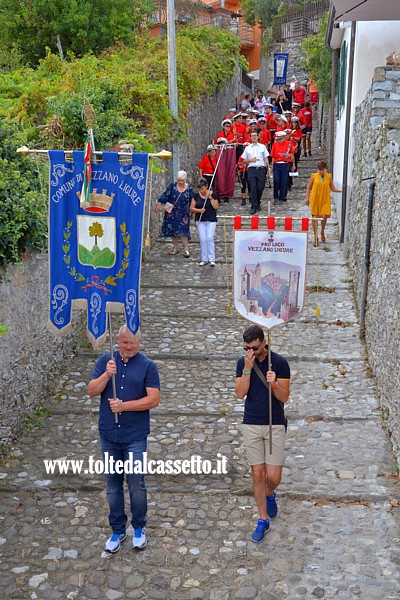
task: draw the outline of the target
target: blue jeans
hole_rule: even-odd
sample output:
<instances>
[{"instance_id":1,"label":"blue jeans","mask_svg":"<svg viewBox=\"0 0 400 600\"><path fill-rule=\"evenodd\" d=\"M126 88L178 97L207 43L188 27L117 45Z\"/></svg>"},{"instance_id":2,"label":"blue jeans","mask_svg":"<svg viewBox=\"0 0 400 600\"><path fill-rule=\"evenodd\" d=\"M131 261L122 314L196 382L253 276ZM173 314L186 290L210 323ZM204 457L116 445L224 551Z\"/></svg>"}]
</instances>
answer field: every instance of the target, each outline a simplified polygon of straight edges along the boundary
<instances>
[{"instance_id":1,"label":"blue jeans","mask_svg":"<svg viewBox=\"0 0 400 600\"><path fill-rule=\"evenodd\" d=\"M114 533L120 534L126 531L127 516L125 513L124 490L124 478L125 476L128 484L130 500L131 522L134 529L146 526L147 517L147 493L143 474L119 474L115 473L106 475L106 493L110 511L109 514L109 523ZM116 461L120 460L123 461L128 460L130 453L132 453L133 463L138 460L142 461L147 445L147 439L145 438L139 441L124 443L114 442L110 441L100 434L100 445L103 456L103 462L105 452Z\"/></svg>"}]
</instances>

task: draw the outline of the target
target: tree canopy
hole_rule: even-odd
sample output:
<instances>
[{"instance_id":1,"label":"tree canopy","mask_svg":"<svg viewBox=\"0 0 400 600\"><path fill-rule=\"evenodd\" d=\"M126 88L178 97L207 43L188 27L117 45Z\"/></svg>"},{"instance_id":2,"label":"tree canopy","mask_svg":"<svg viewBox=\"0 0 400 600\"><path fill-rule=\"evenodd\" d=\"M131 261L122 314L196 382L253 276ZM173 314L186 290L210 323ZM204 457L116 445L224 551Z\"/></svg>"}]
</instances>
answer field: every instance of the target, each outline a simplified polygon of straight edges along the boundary
<instances>
[{"instance_id":1,"label":"tree canopy","mask_svg":"<svg viewBox=\"0 0 400 600\"><path fill-rule=\"evenodd\" d=\"M263 28L271 25L273 17L277 15L283 0L243 0L241 4L244 14L246 22L254 26L257 22Z\"/></svg>"},{"instance_id":2,"label":"tree canopy","mask_svg":"<svg viewBox=\"0 0 400 600\"><path fill-rule=\"evenodd\" d=\"M77 56L82 56L88 52L98 53L119 41L126 43L131 42L135 31L151 16L155 6L154 0L4 0L0 0L0 29L2 33L0 44L3 56L6 52L17 53L33 66L46 55L46 46L57 53L57 36L59 36L64 54L72 52Z\"/></svg>"}]
</instances>

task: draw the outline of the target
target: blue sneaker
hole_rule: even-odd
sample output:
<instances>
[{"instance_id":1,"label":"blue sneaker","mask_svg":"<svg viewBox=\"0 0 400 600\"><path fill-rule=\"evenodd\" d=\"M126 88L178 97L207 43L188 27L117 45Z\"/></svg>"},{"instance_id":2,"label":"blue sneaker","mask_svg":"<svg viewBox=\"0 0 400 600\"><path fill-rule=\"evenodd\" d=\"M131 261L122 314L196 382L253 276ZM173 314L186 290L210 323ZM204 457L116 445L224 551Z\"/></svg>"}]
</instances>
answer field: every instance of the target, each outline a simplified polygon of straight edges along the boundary
<instances>
[{"instance_id":1,"label":"blue sneaker","mask_svg":"<svg viewBox=\"0 0 400 600\"><path fill-rule=\"evenodd\" d=\"M118 552L120 548L122 543L126 538L126 534L125 532L121 534L113 534L107 541L105 546L105 550L110 553L114 553Z\"/></svg>"},{"instance_id":2,"label":"blue sneaker","mask_svg":"<svg viewBox=\"0 0 400 600\"><path fill-rule=\"evenodd\" d=\"M139 527L134 530L134 536L132 540L132 544L133 548L138 549L143 549L146 545L147 544L146 533L145 527L141 528Z\"/></svg>"},{"instance_id":3,"label":"blue sneaker","mask_svg":"<svg viewBox=\"0 0 400 600\"><path fill-rule=\"evenodd\" d=\"M265 520L261 519L258 519L258 523L256 528L253 532L251 536L251 540L256 543L260 542L264 539L265 533L269 530L270 526L270 522L269 519Z\"/></svg>"},{"instance_id":4,"label":"blue sneaker","mask_svg":"<svg viewBox=\"0 0 400 600\"><path fill-rule=\"evenodd\" d=\"M267 506L267 513L270 518L274 518L277 516L278 510L277 504L276 501L276 492L274 491L272 496L266 496Z\"/></svg>"}]
</instances>

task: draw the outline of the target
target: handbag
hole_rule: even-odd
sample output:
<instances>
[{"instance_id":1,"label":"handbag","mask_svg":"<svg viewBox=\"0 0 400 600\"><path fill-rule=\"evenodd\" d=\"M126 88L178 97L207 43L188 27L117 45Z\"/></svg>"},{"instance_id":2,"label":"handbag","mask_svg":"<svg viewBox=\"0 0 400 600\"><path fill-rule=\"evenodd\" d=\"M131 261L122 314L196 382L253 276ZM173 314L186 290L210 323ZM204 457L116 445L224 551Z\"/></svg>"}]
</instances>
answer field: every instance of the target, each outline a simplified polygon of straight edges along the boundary
<instances>
[{"instance_id":1,"label":"handbag","mask_svg":"<svg viewBox=\"0 0 400 600\"><path fill-rule=\"evenodd\" d=\"M174 203L168 202L167 202L163 205L164 211L168 213L169 214L171 213L175 205L179 200L183 192L181 192Z\"/></svg>"},{"instance_id":2,"label":"handbag","mask_svg":"<svg viewBox=\"0 0 400 600\"><path fill-rule=\"evenodd\" d=\"M270 386L267 382L261 370L258 366L254 360L253 364L253 368L259 378L262 382L267 388L269 391ZM288 421L285 415L285 424L284 422L285 428L285 432L287 432ZM278 402L284 407L284 404L275 397Z\"/></svg>"},{"instance_id":3,"label":"handbag","mask_svg":"<svg viewBox=\"0 0 400 600\"><path fill-rule=\"evenodd\" d=\"M169 202L166 202L163 206L165 213L166 211L169 215L171 213L174 207L174 204Z\"/></svg>"}]
</instances>

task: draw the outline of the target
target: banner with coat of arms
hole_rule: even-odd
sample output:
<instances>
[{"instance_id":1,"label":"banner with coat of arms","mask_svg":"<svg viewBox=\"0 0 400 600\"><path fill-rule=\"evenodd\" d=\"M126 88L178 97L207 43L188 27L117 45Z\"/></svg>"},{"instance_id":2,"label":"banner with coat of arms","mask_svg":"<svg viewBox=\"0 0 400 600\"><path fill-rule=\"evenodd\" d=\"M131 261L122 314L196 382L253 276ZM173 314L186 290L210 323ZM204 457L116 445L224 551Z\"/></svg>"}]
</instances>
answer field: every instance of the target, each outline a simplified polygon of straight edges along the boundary
<instances>
[{"instance_id":1,"label":"banner with coat of arms","mask_svg":"<svg viewBox=\"0 0 400 600\"><path fill-rule=\"evenodd\" d=\"M288 60L289 55L286 53L274 53L274 78L273 85L285 85L287 76Z\"/></svg>"},{"instance_id":2,"label":"banner with coat of arms","mask_svg":"<svg viewBox=\"0 0 400 600\"><path fill-rule=\"evenodd\" d=\"M121 164L117 152L103 152L101 164L91 164L90 193L84 194L84 152L74 151L69 156L63 151L49 151L50 163L50 182L49 189L50 211L49 223L50 281L50 322L53 329L62 334L70 328L72 308L86 308L89 337L96 343L106 334L107 311L125 312L127 326L134 335L140 327L139 304L139 291L144 208L148 163L148 154L133 154L130 164Z\"/></svg>"},{"instance_id":3,"label":"banner with coat of arms","mask_svg":"<svg viewBox=\"0 0 400 600\"><path fill-rule=\"evenodd\" d=\"M269 230L234 230L234 295L235 307L241 316L269 330L293 319L303 310L305 299L307 255L307 232L301 232Z\"/></svg>"}]
</instances>

